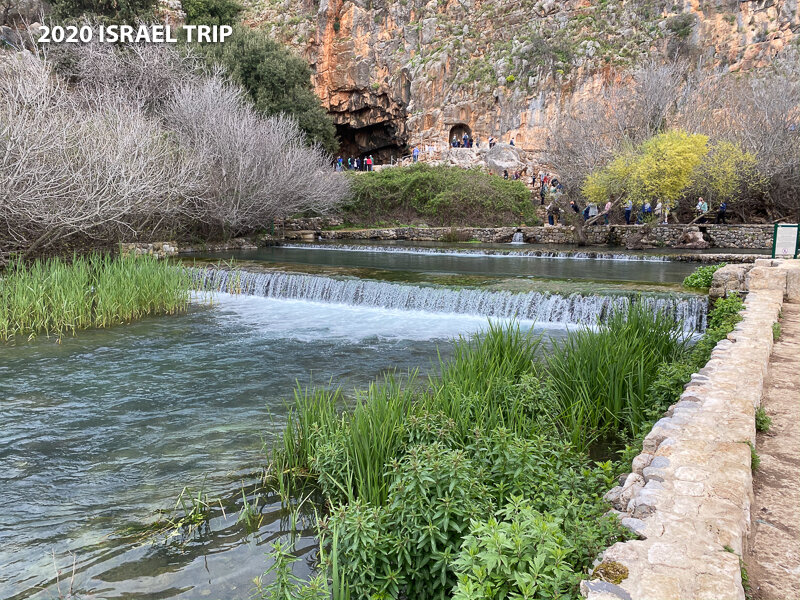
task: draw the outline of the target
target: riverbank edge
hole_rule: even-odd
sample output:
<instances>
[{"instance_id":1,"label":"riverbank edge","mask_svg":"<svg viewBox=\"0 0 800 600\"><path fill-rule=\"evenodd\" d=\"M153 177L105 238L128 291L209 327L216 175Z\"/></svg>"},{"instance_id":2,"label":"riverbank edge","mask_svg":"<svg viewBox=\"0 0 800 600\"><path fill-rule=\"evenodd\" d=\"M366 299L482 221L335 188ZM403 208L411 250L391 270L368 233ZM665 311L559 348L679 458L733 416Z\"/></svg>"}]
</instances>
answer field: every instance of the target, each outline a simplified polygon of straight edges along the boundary
<instances>
[{"instance_id":1,"label":"riverbank edge","mask_svg":"<svg viewBox=\"0 0 800 600\"><path fill-rule=\"evenodd\" d=\"M155 255L159 258L235 250L254 250L262 247L282 245L283 241L278 239L260 237L258 238L234 238L227 241L181 246L176 242L146 242L121 244L121 252L139 255ZM685 262L696 262L705 264L725 262L752 263L759 259L769 258L766 254L709 253L705 254L678 254L646 255L651 258L663 258L668 261ZM579 250L562 250L557 253L566 256L581 254L581 258L602 260L608 258L609 250L601 246L583 248ZM484 249L480 252L489 255L513 255L518 254L522 257L548 258L546 251L527 250L521 245L514 250ZM474 255L476 250L460 252L467 256ZM454 248L450 252L457 255L460 249ZM363 250L370 251L370 247L365 245ZM620 250L619 254L627 253Z\"/></svg>"},{"instance_id":2,"label":"riverbank edge","mask_svg":"<svg viewBox=\"0 0 800 600\"><path fill-rule=\"evenodd\" d=\"M755 412L760 404L773 343L772 324L777 321L783 302L800 303L800 260L758 260L746 275L747 296L742 320L728 337L717 344L708 363L693 376L679 399L643 440L643 452L633 460L632 471L621 486L608 492L621 523L634 531L640 539L614 544L603 553L600 563L623 565L629 577L614 583L598 580L584 580L580 591L587 600L745 600L740 561L750 528L750 512L753 501L752 449L756 443Z\"/></svg>"},{"instance_id":3,"label":"riverbank edge","mask_svg":"<svg viewBox=\"0 0 800 600\"><path fill-rule=\"evenodd\" d=\"M397 240L420 241L466 241L473 240L484 243L506 243L511 241L515 233L521 233L525 243L536 244L579 244L578 228L565 225L545 226L461 227L393 227L343 228L338 219L311 218L284 221L282 229L284 238L288 240L314 241L323 240L373 240L388 241ZM586 246L621 246L629 249L662 248L690 249L710 248L770 249L775 225L767 224L719 225L715 224L671 224L615 225L588 225L582 228Z\"/></svg>"}]
</instances>

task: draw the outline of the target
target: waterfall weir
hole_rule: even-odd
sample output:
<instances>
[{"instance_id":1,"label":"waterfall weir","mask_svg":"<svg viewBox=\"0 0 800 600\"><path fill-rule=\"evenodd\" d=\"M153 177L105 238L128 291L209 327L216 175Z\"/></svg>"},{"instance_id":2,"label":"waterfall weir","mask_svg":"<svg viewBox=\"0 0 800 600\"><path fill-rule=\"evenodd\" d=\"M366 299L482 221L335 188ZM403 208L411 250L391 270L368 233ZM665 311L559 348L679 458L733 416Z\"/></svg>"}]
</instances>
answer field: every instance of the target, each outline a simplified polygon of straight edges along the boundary
<instances>
[{"instance_id":1,"label":"waterfall weir","mask_svg":"<svg viewBox=\"0 0 800 600\"><path fill-rule=\"evenodd\" d=\"M255 273L243 271L212 268L191 268L199 289L204 291L236 293L274 298L412 311L460 314L528 320L540 323L556 323L592 325L606 320L613 310L626 308L637 295L588 295L574 294L567 296L538 292L516 293L475 289L454 289L442 287L425 287L359 279L339 279L328 277L280 272ZM683 321L686 331L704 331L706 326L707 298L699 296L666 296L643 295L641 299L655 310L663 311Z\"/></svg>"},{"instance_id":2,"label":"waterfall weir","mask_svg":"<svg viewBox=\"0 0 800 600\"><path fill-rule=\"evenodd\" d=\"M281 248L294 249L362 252L433 255L507 257L516 258L522 257L552 259L577 260L596 260L662 262L670 261L670 257L665 255L651 255L618 253L594 251L554 251L537 249L517 250L454 248L442 248L418 246L382 246L362 244L333 244L306 243L302 244L280 244ZM512 243L517 244L517 240L513 239ZM518 243L523 245L521 238Z\"/></svg>"}]
</instances>

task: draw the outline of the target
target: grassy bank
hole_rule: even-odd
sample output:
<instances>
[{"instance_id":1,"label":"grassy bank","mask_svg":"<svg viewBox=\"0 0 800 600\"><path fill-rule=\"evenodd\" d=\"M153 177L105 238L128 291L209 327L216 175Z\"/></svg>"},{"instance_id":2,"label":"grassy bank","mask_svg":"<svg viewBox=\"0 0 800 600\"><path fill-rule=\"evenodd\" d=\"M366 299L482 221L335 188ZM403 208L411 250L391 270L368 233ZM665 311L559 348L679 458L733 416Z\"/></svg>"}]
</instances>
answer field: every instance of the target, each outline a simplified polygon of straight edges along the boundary
<instances>
[{"instance_id":1,"label":"grassy bank","mask_svg":"<svg viewBox=\"0 0 800 600\"><path fill-rule=\"evenodd\" d=\"M152 257L113 256L95 254L85 257L74 257L69 261L57 258L34 261L28 265L20 260L11 263L0 275L0 340L6 341L18 336L33 338L39 335L56 336L73 335L78 330L93 327L109 327L117 324L130 322L148 315L169 314L185 310L188 305L190 282L187 274L181 269Z\"/></svg>"},{"instance_id":2,"label":"grassy bank","mask_svg":"<svg viewBox=\"0 0 800 600\"><path fill-rule=\"evenodd\" d=\"M259 589L264 598L413 598L500 599L511 597L538 599L578 598L577 587L600 550L628 535L613 518L604 517L609 507L601 498L635 453L653 422L677 399L690 375L707 361L714 344L734 326L742 301L733 298L719 301L710 316L708 333L692 347L681 336L682 325L664 315L651 313L636 305L597 331L577 331L545 353L538 338L513 326L492 328L484 335L457 343L454 359L441 363L440 375L429 380L385 378L346 403L339 391L299 391L284 439L272 453L271 473L286 491L309 484L322 491L331 514L321 522L323 572L308 585L284 576ZM273 570L288 573L292 559L287 547L277 548ZM601 456L606 462L593 462L590 457Z\"/></svg>"},{"instance_id":3,"label":"grassy bank","mask_svg":"<svg viewBox=\"0 0 800 600\"><path fill-rule=\"evenodd\" d=\"M505 180L481 170L442 166L433 167L421 164L406 168L394 168L366 173L350 174L351 195L341 208L342 215L349 223L373 224L384 222L407 224L424 223L431 226L494 226L525 223L531 225L540 225L529 190L522 181Z\"/></svg>"}]
</instances>

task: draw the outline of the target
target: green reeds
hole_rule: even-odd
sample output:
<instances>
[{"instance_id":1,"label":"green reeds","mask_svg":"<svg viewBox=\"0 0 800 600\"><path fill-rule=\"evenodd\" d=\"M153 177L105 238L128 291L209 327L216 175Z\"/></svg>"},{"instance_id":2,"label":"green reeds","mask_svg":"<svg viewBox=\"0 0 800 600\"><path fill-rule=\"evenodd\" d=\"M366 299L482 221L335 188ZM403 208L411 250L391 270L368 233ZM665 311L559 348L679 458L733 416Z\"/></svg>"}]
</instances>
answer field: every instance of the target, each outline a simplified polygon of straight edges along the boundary
<instances>
[{"instance_id":1,"label":"green reeds","mask_svg":"<svg viewBox=\"0 0 800 600\"><path fill-rule=\"evenodd\" d=\"M6 341L20 335L31 339L39 335L55 336L74 335L77 330L93 327L107 327L136 320L148 315L169 314L185 310L189 301L190 278L187 272L165 261L148 256L116 256L94 254L87 257L73 256L71 261L59 259L38 260L28 264L19 259L11 263L0 275L0 340Z\"/></svg>"},{"instance_id":2,"label":"green reeds","mask_svg":"<svg viewBox=\"0 0 800 600\"><path fill-rule=\"evenodd\" d=\"M405 377L385 376L383 380L372 383L366 391L356 393L354 406L339 416L338 412L344 401L341 391L323 389L295 390L295 406L291 409L284 435L272 452L269 476L276 478L282 497L286 498L303 479L310 478L317 482L329 498L350 501L361 498L378 505L385 504L388 492L388 482L385 475L388 462L397 457L403 442L403 425L411 409L416 389L415 374Z\"/></svg>"},{"instance_id":3,"label":"green reeds","mask_svg":"<svg viewBox=\"0 0 800 600\"><path fill-rule=\"evenodd\" d=\"M535 371L535 360L541 344L541 337L533 335L531 330L522 331L517 323L505 325L491 324L485 334L466 339L462 338L456 343L453 358L446 362L440 359L440 376L430 380L431 392L423 401L426 412L442 414L455 422L457 435L464 441L473 430L489 431L499 426L519 433L529 428L528 416L523 398L512 389L522 377Z\"/></svg>"},{"instance_id":4,"label":"green reeds","mask_svg":"<svg viewBox=\"0 0 800 600\"><path fill-rule=\"evenodd\" d=\"M637 437L642 427L651 421L653 407L648 403L648 390L662 368L686 355L688 341L683 334L681 324L667 314L654 311L638 301L625 310L615 311L606 325L595 331L586 329L570 333L564 343L556 346L546 361L547 373L555 392L556 421L569 441L578 449L586 449L598 440L608 442L624 440L628 436Z\"/></svg>"}]
</instances>

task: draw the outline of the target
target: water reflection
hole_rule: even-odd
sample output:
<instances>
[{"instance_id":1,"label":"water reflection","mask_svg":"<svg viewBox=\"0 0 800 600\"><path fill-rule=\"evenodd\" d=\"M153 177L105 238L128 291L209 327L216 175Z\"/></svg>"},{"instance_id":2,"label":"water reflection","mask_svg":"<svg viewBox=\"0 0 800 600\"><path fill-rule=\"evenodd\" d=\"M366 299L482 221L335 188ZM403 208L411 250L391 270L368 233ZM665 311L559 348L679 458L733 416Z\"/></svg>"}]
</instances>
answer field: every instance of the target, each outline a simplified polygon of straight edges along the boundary
<instances>
[{"instance_id":1,"label":"water reflection","mask_svg":"<svg viewBox=\"0 0 800 600\"><path fill-rule=\"evenodd\" d=\"M0 598L58 597L54 580L56 567L62 569L61 591L66 592L75 555L75 590L94 598L249 598L254 577L264 572L269 542L290 532L289 517L274 497L262 502L264 520L258 531L248 536L236 519L241 486L250 484L263 463L262 440L283 426L286 402L296 384L331 381L348 389L361 386L387 369L432 368L438 347L448 357L451 337L474 332L487 325L484 317L417 313L249 297L220 296L215 307L195 305L187 315L152 319L107 330L90 330L57 344L51 339L0 347L0 395L2 399L0 465ZM185 484L196 489L205 482L206 492L227 502L226 517L215 515L208 529L182 544L147 543L121 532L127 524L151 521L156 510L170 507ZM314 541L307 523L298 537L299 552L313 562Z\"/></svg>"}]
</instances>

